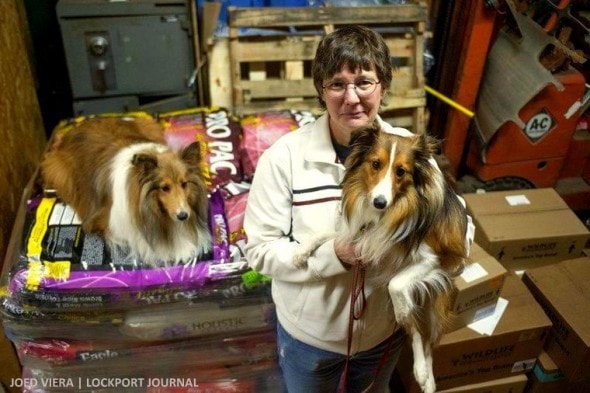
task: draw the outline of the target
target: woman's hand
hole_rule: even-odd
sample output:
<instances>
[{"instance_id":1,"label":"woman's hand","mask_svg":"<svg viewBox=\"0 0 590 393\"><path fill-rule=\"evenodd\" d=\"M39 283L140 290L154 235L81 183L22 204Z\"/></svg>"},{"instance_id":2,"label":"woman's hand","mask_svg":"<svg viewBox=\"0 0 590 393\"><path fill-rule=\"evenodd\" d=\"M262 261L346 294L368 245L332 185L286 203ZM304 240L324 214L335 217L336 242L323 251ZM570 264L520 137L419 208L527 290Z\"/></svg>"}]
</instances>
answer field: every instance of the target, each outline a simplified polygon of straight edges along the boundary
<instances>
[{"instance_id":1,"label":"woman's hand","mask_svg":"<svg viewBox=\"0 0 590 393\"><path fill-rule=\"evenodd\" d=\"M357 256L355 251L355 247L354 243L347 242L337 237L334 242L334 250L337 256L341 262L348 268L354 265L358 264L362 264L362 262Z\"/></svg>"}]
</instances>

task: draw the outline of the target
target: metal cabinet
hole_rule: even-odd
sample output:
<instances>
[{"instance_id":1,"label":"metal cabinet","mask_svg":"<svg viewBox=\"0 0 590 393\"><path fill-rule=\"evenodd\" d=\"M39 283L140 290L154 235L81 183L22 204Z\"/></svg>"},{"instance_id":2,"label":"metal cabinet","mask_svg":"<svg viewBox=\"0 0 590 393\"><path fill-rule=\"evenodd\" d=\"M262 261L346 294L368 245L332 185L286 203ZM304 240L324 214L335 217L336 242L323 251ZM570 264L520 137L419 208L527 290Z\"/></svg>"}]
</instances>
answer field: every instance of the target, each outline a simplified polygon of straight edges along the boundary
<instances>
[{"instance_id":1,"label":"metal cabinet","mask_svg":"<svg viewBox=\"0 0 590 393\"><path fill-rule=\"evenodd\" d=\"M73 98L74 113L78 114L136 109L146 102L192 93L195 69L189 8L187 1L169 0L130 0L124 1L102 0L59 0L56 9L63 41Z\"/></svg>"}]
</instances>

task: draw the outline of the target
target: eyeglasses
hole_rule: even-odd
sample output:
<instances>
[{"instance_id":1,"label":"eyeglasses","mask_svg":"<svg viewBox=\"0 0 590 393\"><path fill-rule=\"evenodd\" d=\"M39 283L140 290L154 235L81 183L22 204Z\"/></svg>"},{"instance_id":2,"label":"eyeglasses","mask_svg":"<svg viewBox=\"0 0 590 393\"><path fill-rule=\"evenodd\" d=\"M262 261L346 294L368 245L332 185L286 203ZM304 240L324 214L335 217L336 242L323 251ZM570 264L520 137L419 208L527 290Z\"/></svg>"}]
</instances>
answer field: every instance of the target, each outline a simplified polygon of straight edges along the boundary
<instances>
[{"instance_id":1,"label":"eyeglasses","mask_svg":"<svg viewBox=\"0 0 590 393\"><path fill-rule=\"evenodd\" d=\"M377 86L381 82L367 79L366 80L362 80L352 83L339 82L337 81L328 83L327 85L322 86L326 91L328 95L333 98L338 98L343 97L349 86L352 85L358 97L366 97L370 95L375 91Z\"/></svg>"}]
</instances>

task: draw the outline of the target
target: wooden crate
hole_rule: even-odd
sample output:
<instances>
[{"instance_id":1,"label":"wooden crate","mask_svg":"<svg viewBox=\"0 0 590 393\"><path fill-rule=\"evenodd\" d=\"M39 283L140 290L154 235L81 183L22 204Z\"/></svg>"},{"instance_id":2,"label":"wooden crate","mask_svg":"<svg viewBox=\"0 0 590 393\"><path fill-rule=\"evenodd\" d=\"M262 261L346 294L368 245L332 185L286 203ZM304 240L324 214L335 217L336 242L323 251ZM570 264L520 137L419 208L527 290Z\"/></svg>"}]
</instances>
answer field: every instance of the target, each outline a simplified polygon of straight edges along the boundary
<instances>
[{"instance_id":1,"label":"wooden crate","mask_svg":"<svg viewBox=\"0 0 590 393\"><path fill-rule=\"evenodd\" d=\"M385 101L382 116L398 125L418 130L424 130L424 113L425 101L423 66L424 36L427 10L423 5L409 4L362 7L246 8L229 7L229 50L232 109L237 115L272 109L296 109L320 111L311 75L311 65L318 43L326 33L346 24L363 24L381 33L390 48L394 67L394 75L390 92Z\"/></svg>"}]
</instances>

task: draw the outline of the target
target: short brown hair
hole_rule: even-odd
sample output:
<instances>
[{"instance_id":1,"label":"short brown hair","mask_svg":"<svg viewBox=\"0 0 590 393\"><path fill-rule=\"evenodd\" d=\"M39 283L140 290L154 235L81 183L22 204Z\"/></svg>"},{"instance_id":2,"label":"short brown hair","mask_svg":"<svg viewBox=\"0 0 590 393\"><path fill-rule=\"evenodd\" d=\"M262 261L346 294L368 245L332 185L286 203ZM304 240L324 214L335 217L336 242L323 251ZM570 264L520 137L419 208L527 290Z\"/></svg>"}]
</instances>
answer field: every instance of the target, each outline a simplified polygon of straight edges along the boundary
<instances>
[{"instance_id":1,"label":"short brown hair","mask_svg":"<svg viewBox=\"0 0 590 393\"><path fill-rule=\"evenodd\" d=\"M320 105L325 109L325 103L321 97L324 81L330 78L346 66L352 71L360 70L375 70L384 91L388 91L392 81L392 68L390 54L387 45L380 34L367 27L359 25L349 25L338 29L324 37L320 42L316 52L312 68L313 82L319 97Z\"/></svg>"}]
</instances>

